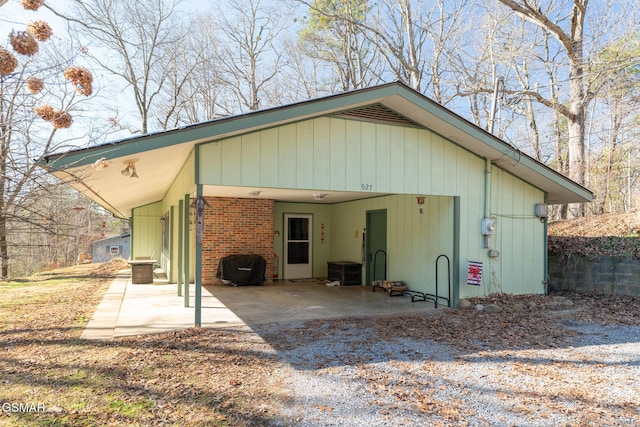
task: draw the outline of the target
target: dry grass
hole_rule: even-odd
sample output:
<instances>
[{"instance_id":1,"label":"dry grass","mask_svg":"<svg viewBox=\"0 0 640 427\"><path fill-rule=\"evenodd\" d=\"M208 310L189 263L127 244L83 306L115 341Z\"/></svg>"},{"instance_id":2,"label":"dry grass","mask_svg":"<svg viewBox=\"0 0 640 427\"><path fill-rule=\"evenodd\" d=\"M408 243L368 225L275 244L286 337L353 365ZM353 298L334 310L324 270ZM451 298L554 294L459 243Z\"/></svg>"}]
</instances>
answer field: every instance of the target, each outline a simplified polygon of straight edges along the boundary
<instances>
[{"instance_id":1,"label":"dry grass","mask_svg":"<svg viewBox=\"0 0 640 427\"><path fill-rule=\"evenodd\" d=\"M18 413L0 412L0 425L71 425L75 426L124 425L263 425L277 411L279 363L270 347L255 334L245 331L211 331L200 329L139 337L130 337L104 342L85 341L79 338L83 328L110 284L110 278L118 266L83 265L71 269L55 271L25 280L0 284L0 365L3 373L0 391L0 404L41 404L47 412Z\"/></svg>"}]
</instances>

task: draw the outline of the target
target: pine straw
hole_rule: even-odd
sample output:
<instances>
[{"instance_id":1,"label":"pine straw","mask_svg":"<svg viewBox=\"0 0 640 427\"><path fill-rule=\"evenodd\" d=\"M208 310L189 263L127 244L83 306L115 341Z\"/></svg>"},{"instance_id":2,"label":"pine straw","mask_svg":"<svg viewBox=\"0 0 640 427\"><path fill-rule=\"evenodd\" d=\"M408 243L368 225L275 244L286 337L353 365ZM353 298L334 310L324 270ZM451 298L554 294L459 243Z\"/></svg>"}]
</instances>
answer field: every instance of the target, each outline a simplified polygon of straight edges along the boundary
<instances>
[{"instance_id":1,"label":"pine straw","mask_svg":"<svg viewBox=\"0 0 640 427\"><path fill-rule=\"evenodd\" d=\"M616 256L631 257L636 260L640 260L640 210L620 214L616 213L598 215L578 219L552 222L549 226L549 240L548 244L549 252L553 254L568 256L573 254L585 256Z\"/></svg>"}]
</instances>

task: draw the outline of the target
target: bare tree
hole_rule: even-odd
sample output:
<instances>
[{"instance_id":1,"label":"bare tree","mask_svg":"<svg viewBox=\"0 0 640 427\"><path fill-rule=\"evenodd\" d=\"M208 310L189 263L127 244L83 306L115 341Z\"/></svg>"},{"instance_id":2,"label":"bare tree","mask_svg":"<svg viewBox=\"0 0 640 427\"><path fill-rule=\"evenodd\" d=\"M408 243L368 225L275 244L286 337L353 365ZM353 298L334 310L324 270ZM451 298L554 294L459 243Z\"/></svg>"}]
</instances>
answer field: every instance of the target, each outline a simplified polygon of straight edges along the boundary
<instances>
[{"instance_id":1,"label":"bare tree","mask_svg":"<svg viewBox=\"0 0 640 427\"><path fill-rule=\"evenodd\" d=\"M174 108L162 110L153 108L162 96L162 89L172 77L183 81L186 77L173 75L174 68L170 67L186 36L175 10L178 0L156 0L141 2L125 2L114 0L77 0L74 4L77 12L65 16L55 11L77 27L92 42L88 54L102 68L121 79L132 92L133 98L140 120L138 132L147 133L150 129L152 116L162 113L172 115ZM170 117L155 117L161 127L170 122ZM175 86L180 87L180 82Z\"/></svg>"},{"instance_id":2,"label":"bare tree","mask_svg":"<svg viewBox=\"0 0 640 427\"><path fill-rule=\"evenodd\" d=\"M544 96L538 92L531 90L527 94L546 106L553 109L566 118L568 123L569 151L569 177L579 184L585 184L585 120L587 107L593 96L588 89L588 81L585 76L585 60L584 43L585 21L589 4L588 0L574 0L570 13L565 16L562 6L554 3L543 5L538 1L524 0L497 0L508 7L524 19L530 22L553 35L561 45L568 60L569 76L569 83L568 104L562 103ZM583 204L578 204L569 211L572 217L584 216L585 211Z\"/></svg>"},{"instance_id":3,"label":"bare tree","mask_svg":"<svg viewBox=\"0 0 640 427\"><path fill-rule=\"evenodd\" d=\"M168 100L165 108L175 108L174 114L164 113L164 117L173 117L176 123L187 124L210 120L216 117L230 114L232 110L231 102L225 98L226 90L222 80L220 67L221 57L219 42L216 32L216 26L211 16L207 15L200 15L189 24L194 36L186 40L185 47L178 54L171 65L174 69L172 78L166 88L167 94L165 98Z\"/></svg>"},{"instance_id":4,"label":"bare tree","mask_svg":"<svg viewBox=\"0 0 640 427\"><path fill-rule=\"evenodd\" d=\"M371 7L367 0L349 0L337 1L315 0L310 3L304 2L309 8L309 16L299 34L299 41L302 48L307 55L321 60L331 65L337 79L337 85L342 91L369 86L381 80L381 64L377 58L376 46L365 34L366 23Z\"/></svg>"},{"instance_id":5,"label":"bare tree","mask_svg":"<svg viewBox=\"0 0 640 427\"><path fill-rule=\"evenodd\" d=\"M71 66L71 61L76 58L74 53L57 49L50 42L41 47L53 34L47 22L36 20L28 24L25 30L13 30L9 36L12 51L0 46L0 279L6 279L10 273L10 250L12 246L11 235L15 224L30 223L44 227L40 220L44 217L43 212L31 208L33 201L29 197L29 193L48 184L42 170L37 167L39 161L49 152L66 144L65 129L71 126L73 119L70 113L81 99L92 94L92 75L86 68ZM25 6L32 10L37 10L41 4L27 2Z\"/></svg>"},{"instance_id":6,"label":"bare tree","mask_svg":"<svg viewBox=\"0 0 640 427\"><path fill-rule=\"evenodd\" d=\"M261 0L234 0L229 2L224 2L224 13L217 13L213 18L216 28L216 33L219 37L218 45L220 49L219 64L220 76L226 87L235 98L240 109L256 110L263 106L262 98L264 92L269 90L269 86L278 75L284 50L278 45L279 39L287 24L287 12L273 10L262 5Z\"/></svg>"}]
</instances>

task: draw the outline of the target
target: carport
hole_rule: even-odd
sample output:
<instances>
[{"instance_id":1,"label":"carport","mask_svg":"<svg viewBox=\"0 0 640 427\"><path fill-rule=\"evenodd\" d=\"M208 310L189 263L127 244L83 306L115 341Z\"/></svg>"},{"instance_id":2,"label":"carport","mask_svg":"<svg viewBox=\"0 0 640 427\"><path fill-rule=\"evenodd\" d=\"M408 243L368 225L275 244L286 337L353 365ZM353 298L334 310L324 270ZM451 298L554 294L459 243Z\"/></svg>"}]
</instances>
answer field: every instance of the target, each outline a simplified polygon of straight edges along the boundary
<instances>
[{"instance_id":1,"label":"carport","mask_svg":"<svg viewBox=\"0 0 640 427\"><path fill-rule=\"evenodd\" d=\"M114 213L132 221L132 258L154 256L187 302L191 296L189 283L195 283L195 325L201 325L202 287L214 284L220 258L234 254L258 254L266 260L266 280L327 277L328 262L361 263L360 283L367 287L373 279L402 280L415 291L434 293L437 268L452 282L452 306L461 298L501 292L517 294L546 292L546 204L591 201L593 193L401 83L390 83L290 105L215 120L84 149L48 155L41 166ZM445 267L437 267L441 254L451 262ZM373 270L379 249L385 254ZM473 266L473 280L468 279Z\"/></svg>"}]
</instances>

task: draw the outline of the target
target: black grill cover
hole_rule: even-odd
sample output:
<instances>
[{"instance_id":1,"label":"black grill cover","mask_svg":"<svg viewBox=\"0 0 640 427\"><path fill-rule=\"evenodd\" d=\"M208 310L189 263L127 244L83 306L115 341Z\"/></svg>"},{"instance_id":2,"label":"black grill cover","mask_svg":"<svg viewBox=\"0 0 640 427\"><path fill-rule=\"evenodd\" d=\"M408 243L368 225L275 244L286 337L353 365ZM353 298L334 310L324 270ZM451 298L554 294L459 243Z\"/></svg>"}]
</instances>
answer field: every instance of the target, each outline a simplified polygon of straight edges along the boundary
<instances>
[{"instance_id":1,"label":"black grill cover","mask_svg":"<svg viewBox=\"0 0 640 427\"><path fill-rule=\"evenodd\" d=\"M259 255L231 255L220 259L216 276L219 279L231 282L236 285L261 284L265 281L265 276L266 262L264 258Z\"/></svg>"}]
</instances>

